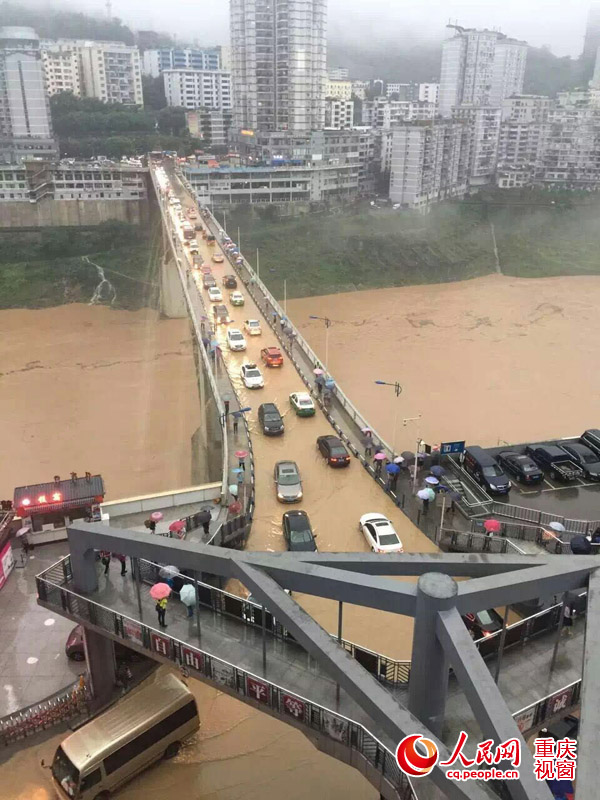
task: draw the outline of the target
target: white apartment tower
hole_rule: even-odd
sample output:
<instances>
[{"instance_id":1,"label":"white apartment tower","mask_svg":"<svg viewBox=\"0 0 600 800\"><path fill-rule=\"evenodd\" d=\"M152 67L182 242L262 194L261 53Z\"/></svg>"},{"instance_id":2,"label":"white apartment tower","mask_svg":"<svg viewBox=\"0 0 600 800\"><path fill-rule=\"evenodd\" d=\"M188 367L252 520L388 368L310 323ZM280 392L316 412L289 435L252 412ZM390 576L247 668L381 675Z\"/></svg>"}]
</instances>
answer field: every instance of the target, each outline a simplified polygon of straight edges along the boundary
<instances>
[{"instance_id":1,"label":"white apartment tower","mask_svg":"<svg viewBox=\"0 0 600 800\"><path fill-rule=\"evenodd\" d=\"M451 117L453 107L464 105L484 106L488 105L501 106L503 100L513 94L522 94L527 51L527 44L508 38L499 32L484 30L465 29L457 27L457 34L443 43L439 98L440 114L444 117Z\"/></svg>"},{"instance_id":2,"label":"white apartment tower","mask_svg":"<svg viewBox=\"0 0 600 800\"><path fill-rule=\"evenodd\" d=\"M325 102L325 127L336 129L349 129L353 127L354 123L354 101L350 100L328 97Z\"/></svg>"},{"instance_id":3,"label":"white apartment tower","mask_svg":"<svg viewBox=\"0 0 600 800\"><path fill-rule=\"evenodd\" d=\"M229 72L218 70L199 70L169 69L163 71L165 94L168 105L193 110L201 108L209 108L227 111L232 109L231 84L231 76Z\"/></svg>"},{"instance_id":4,"label":"white apartment tower","mask_svg":"<svg viewBox=\"0 0 600 800\"><path fill-rule=\"evenodd\" d=\"M296 133L322 128L324 123L324 94L326 74L326 0L231 0L230 17L232 56L232 70L235 122L237 128L265 131L281 130Z\"/></svg>"},{"instance_id":5,"label":"white apartment tower","mask_svg":"<svg viewBox=\"0 0 600 800\"><path fill-rule=\"evenodd\" d=\"M54 157L55 153L55 143L52 138L52 129L38 37L33 29L25 27L1 27L0 32L0 161L16 163L28 155Z\"/></svg>"}]
</instances>

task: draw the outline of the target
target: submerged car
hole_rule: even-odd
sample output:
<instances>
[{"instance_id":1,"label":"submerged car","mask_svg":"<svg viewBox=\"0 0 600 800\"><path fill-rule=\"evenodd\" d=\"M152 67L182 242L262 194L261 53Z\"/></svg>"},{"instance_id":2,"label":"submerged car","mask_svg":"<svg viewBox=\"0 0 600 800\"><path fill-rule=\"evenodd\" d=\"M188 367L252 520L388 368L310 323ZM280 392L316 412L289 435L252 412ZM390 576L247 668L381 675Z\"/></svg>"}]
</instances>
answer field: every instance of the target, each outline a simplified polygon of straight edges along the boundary
<instances>
[{"instance_id":1,"label":"submerged car","mask_svg":"<svg viewBox=\"0 0 600 800\"><path fill-rule=\"evenodd\" d=\"M249 319L244 321L244 328L246 332L250 335L260 335L262 332L261 325L259 320Z\"/></svg>"},{"instance_id":2,"label":"submerged car","mask_svg":"<svg viewBox=\"0 0 600 800\"><path fill-rule=\"evenodd\" d=\"M289 395L289 400L292 407L298 416L314 416L316 411L314 403L310 395L306 392L296 392Z\"/></svg>"},{"instance_id":3,"label":"submerged car","mask_svg":"<svg viewBox=\"0 0 600 800\"><path fill-rule=\"evenodd\" d=\"M241 377L245 386L250 389L263 388L264 386L264 380L262 374L255 363L248 363L241 366Z\"/></svg>"},{"instance_id":4,"label":"submerged car","mask_svg":"<svg viewBox=\"0 0 600 800\"><path fill-rule=\"evenodd\" d=\"M258 420L263 432L267 435L281 435L284 431L284 424L282 416L274 403L262 403L258 409Z\"/></svg>"},{"instance_id":5,"label":"submerged car","mask_svg":"<svg viewBox=\"0 0 600 800\"><path fill-rule=\"evenodd\" d=\"M280 461L275 464L274 471L274 479L277 497L280 502L289 503L297 502L302 499L303 494L302 489L302 484L298 467L294 461Z\"/></svg>"},{"instance_id":6,"label":"submerged car","mask_svg":"<svg viewBox=\"0 0 600 800\"><path fill-rule=\"evenodd\" d=\"M327 461L330 466L335 467L347 467L350 463L350 456L345 446L339 437L332 435L325 435L317 437L317 448Z\"/></svg>"},{"instance_id":7,"label":"submerged car","mask_svg":"<svg viewBox=\"0 0 600 800\"><path fill-rule=\"evenodd\" d=\"M509 474L513 476L523 483L532 484L543 481L544 476L542 471L529 456L512 451L503 451L496 456L497 463Z\"/></svg>"},{"instance_id":8,"label":"submerged car","mask_svg":"<svg viewBox=\"0 0 600 800\"><path fill-rule=\"evenodd\" d=\"M218 287L214 286L208 289L208 297L211 302L222 302L222 295L221 291Z\"/></svg>"},{"instance_id":9,"label":"submerged car","mask_svg":"<svg viewBox=\"0 0 600 800\"><path fill-rule=\"evenodd\" d=\"M220 253L217 252L212 255L212 261L216 263L223 263L224 261L224 256Z\"/></svg>"},{"instance_id":10,"label":"submerged car","mask_svg":"<svg viewBox=\"0 0 600 800\"><path fill-rule=\"evenodd\" d=\"M312 530L308 515L304 510L292 510L284 513L282 519L283 532L288 551L303 551L316 552L317 548L315 540L316 536Z\"/></svg>"},{"instance_id":11,"label":"submerged car","mask_svg":"<svg viewBox=\"0 0 600 800\"><path fill-rule=\"evenodd\" d=\"M242 333L239 329L232 328L227 331L227 343L230 350L235 351L242 351L246 350L247 344L245 338Z\"/></svg>"},{"instance_id":12,"label":"submerged car","mask_svg":"<svg viewBox=\"0 0 600 800\"><path fill-rule=\"evenodd\" d=\"M225 288L232 289L237 289L237 281L235 275L225 275L223 278L223 284Z\"/></svg>"},{"instance_id":13,"label":"submerged car","mask_svg":"<svg viewBox=\"0 0 600 800\"><path fill-rule=\"evenodd\" d=\"M213 313L215 324L228 324L230 321L227 308L224 304L218 304L213 306Z\"/></svg>"},{"instance_id":14,"label":"submerged car","mask_svg":"<svg viewBox=\"0 0 600 800\"><path fill-rule=\"evenodd\" d=\"M245 302L244 295L238 291L233 291L229 296L230 302L232 306L244 306Z\"/></svg>"},{"instance_id":15,"label":"submerged car","mask_svg":"<svg viewBox=\"0 0 600 800\"><path fill-rule=\"evenodd\" d=\"M368 513L360 517L359 524L359 528L365 537L366 541L374 552L383 553L403 552L403 545L391 522L384 515L377 513Z\"/></svg>"},{"instance_id":16,"label":"submerged car","mask_svg":"<svg viewBox=\"0 0 600 800\"><path fill-rule=\"evenodd\" d=\"M261 350L261 357L266 366L271 367L279 367L283 365L283 357L279 347L268 347Z\"/></svg>"}]
</instances>

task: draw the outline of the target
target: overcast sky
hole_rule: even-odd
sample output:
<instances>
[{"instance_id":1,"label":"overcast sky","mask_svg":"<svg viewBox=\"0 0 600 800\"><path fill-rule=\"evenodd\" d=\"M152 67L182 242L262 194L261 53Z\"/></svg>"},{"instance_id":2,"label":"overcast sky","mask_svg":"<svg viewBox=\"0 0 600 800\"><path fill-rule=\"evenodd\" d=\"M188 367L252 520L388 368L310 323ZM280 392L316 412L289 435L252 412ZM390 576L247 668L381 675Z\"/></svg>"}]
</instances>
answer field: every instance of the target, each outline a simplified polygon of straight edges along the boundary
<instances>
[{"instance_id":1,"label":"overcast sky","mask_svg":"<svg viewBox=\"0 0 600 800\"><path fill-rule=\"evenodd\" d=\"M415 38L442 39L446 34L445 25L450 20L466 27L498 28L508 35L525 40L535 46L549 45L557 55L577 55L581 52L590 0L444 0L354 0L328 0L329 36L346 35L355 39L362 37L371 43L395 38ZM134 28L157 29L188 39L196 39L203 44L228 43L228 0L112 0L112 13ZM106 0L56 0L56 4L80 10L104 12Z\"/></svg>"}]
</instances>

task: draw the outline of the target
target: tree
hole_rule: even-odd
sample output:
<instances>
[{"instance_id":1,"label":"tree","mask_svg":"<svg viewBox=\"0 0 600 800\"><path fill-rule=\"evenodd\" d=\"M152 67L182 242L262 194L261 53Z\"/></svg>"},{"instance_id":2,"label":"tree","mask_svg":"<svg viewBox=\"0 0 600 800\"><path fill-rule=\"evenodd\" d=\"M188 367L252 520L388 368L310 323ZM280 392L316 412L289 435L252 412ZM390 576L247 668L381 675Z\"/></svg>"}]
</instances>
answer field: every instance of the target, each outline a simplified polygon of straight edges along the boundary
<instances>
[{"instance_id":1,"label":"tree","mask_svg":"<svg viewBox=\"0 0 600 800\"><path fill-rule=\"evenodd\" d=\"M158 130L162 133L173 135L183 135L187 130L186 114L185 109L176 107L166 107L160 111L157 118L158 122Z\"/></svg>"}]
</instances>

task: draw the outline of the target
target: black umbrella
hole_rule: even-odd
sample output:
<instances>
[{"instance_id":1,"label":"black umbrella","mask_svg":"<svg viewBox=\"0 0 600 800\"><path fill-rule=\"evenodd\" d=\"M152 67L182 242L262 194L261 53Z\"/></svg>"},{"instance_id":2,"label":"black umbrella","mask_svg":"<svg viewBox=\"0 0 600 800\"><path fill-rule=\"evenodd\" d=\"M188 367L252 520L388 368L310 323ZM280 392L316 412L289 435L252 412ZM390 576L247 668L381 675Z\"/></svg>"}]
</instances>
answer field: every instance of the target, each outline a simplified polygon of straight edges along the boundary
<instances>
[{"instance_id":1,"label":"black umbrella","mask_svg":"<svg viewBox=\"0 0 600 800\"><path fill-rule=\"evenodd\" d=\"M415 454L409 451L402 451L401 455L407 463L414 463L415 459Z\"/></svg>"},{"instance_id":2,"label":"black umbrella","mask_svg":"<svg viewBox=\"0 0 600 800\"><path fill-rule=\"evenodd\" d=\"M592 547L589 541L586 537L580 535L572 538L570 544L571 550L573 554L579 554L586 555L591 553Z\"/></svg>"},{"instance_id":3,"label":"black umbrella","mask_svg":"<svg viewBox=\"0 0 600 800\"><path fill-rule=\"evenodd\" d=\"M208 509L204 509L197 514L197 520L201 525L207 522L211 523L211 514Z\"/></svg>"}]
</instances>

